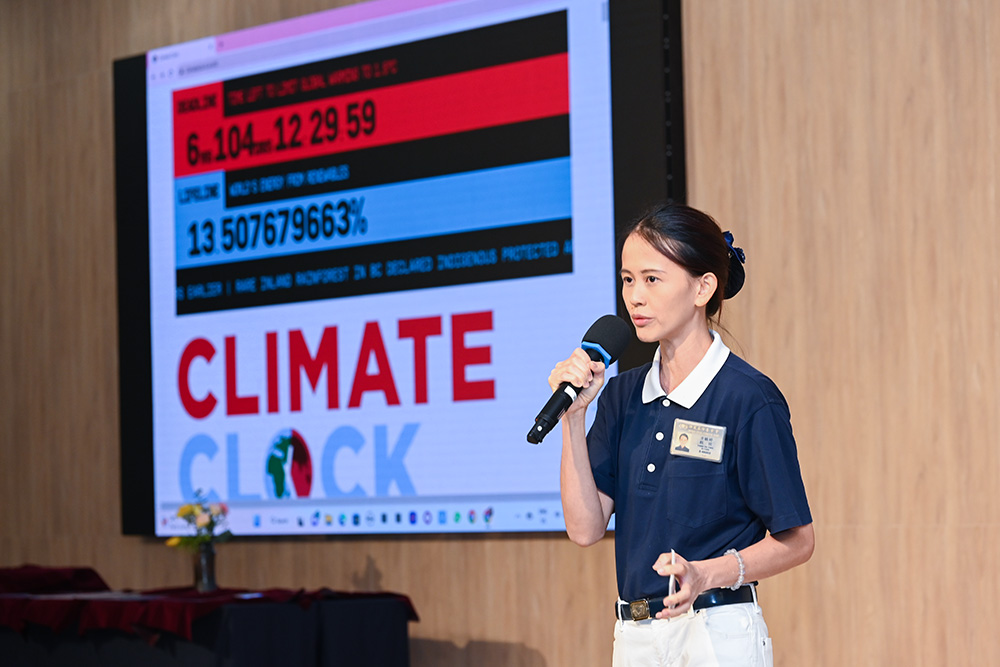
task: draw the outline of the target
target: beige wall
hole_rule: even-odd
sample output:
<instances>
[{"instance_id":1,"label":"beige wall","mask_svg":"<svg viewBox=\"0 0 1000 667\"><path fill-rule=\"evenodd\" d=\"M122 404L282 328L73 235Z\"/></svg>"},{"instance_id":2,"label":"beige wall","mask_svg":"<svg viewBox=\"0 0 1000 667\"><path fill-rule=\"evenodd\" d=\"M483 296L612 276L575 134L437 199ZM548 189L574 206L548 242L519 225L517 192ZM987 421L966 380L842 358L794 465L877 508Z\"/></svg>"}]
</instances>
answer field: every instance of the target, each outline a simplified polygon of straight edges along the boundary
<instances>
[{"instance_id":1,"label":"beige wall","mask_svg":"<svg viewBox=\"0 0 1000 667\"><path fill-rule=\"evenodd\" d=\"M996 556L1000 542L1000 355L997 351L1000 297L997 184L999 147L1000 5L989 0L688 0L684 7L690 199L732 228L749 255L747 288L726 310L738 351L776 380L789 399L817 527L818 550L809 565L765 583L762 594L780 665L983 665L1000 663L1000 587ZM154 541L120 537L111 61L163 45L322 9L337 3L320 1L0 0L0 460L0 564L91 564L115 587L145 588L183 583L191 575L185 558ZM410 595L423 620L411 626L414 665L606 665L610 654L610 603L614 596L612 540L584 551L555 536L458 539L313 539L226 544L219 557L223 585L395 590Z\"/></svg>"}]
</instances>

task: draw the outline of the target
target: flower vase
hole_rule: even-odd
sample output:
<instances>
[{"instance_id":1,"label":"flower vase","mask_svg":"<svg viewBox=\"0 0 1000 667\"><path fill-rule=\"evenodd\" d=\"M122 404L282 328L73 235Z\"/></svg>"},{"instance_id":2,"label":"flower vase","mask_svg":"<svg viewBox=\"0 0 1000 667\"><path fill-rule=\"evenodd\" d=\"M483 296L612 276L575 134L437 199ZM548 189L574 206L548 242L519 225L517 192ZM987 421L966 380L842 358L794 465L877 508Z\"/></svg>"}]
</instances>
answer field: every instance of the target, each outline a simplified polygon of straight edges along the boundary
<instances>
[{"instance_id":1,"label":"flower vase","mask_svg":"<svg viewBox=\"0 0 1000 667\"><path fill-rule=\"evenodd\" d=\"M200 592L208 592L215 591L218 587L216 582L215 561L216 552L213 544L209 542L200 545L194 557L195 583L196 590Z\"/></svg>"}]
</instances>

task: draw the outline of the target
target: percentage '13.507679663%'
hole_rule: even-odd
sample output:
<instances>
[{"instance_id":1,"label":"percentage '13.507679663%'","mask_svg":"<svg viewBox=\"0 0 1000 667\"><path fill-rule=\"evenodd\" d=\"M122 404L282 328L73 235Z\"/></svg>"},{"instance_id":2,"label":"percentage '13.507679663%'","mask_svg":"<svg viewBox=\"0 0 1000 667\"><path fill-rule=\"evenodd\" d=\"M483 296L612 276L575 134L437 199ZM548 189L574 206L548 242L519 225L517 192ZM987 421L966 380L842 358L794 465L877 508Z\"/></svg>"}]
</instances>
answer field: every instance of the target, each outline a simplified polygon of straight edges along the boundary
<instances>
[{"instance_id":1,"label":"percentage '13.507679663%'","mask_svg":"<svg viewBox=\"0 0 1000 667\"><path fill-rule=\"evenodd\" d=\"M289 241L297 243L332 239L338 237L361 235L367 234L367 220L362 213L364 197L308 205L223 216L218 225L212 218L191 222L187 230L190 241L188 255L193 257L218 253L284 245Z\"/></svg>"}]
</instances>

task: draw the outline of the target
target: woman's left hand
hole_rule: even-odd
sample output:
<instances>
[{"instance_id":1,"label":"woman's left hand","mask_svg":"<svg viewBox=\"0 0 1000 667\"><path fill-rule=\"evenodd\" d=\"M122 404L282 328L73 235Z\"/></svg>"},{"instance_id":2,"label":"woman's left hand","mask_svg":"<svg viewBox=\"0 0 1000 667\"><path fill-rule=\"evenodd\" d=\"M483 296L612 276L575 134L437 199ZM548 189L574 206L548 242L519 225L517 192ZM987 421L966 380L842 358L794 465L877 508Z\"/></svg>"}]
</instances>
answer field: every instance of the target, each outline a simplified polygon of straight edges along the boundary
<instances>
[{"instance_id":1,"label":"woman's left hand","mask_svg":"<svg viewBox=\"0 0 1000 667\"><path fill-rule=\"evenodd\" d=\"M677 616L687 613L693 602L702 592L708 588L706 574L697 562L689 562L678 554L662 553L653 565L653 569L661 576L668 577L673 574L676 578L679 587L677 592L664 598L664 609L656 614L656 618L668 618Z\"/></svg>"}]
</instances>

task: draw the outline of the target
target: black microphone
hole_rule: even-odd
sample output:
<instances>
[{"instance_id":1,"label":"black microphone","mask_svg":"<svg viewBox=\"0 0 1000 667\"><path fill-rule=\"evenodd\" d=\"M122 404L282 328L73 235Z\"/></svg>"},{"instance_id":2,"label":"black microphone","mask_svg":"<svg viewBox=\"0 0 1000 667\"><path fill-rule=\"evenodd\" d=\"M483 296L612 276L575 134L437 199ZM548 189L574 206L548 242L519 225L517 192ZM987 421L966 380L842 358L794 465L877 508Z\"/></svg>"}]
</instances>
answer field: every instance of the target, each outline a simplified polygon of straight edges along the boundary
<instances>
[{"instance_id":1,"label":"black microphone","mask_svg":"<svg viewBox=\"0 0 1000 667\"><path fill-rule=\"evenodd\" d=\"M607 367L615 361L626 348L631 334L631 329L625 321L614 315L605 315L598 319L588 330L584 336L581 345L593 361L603 361ZM527 435L528 442L538 444L547 435L576 398L581 389L564 381L553 394L535 419L535 423Z\"/></svg>"}]
</instances>

